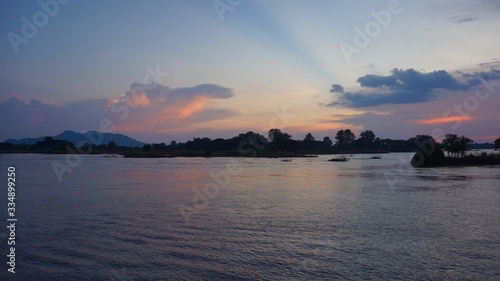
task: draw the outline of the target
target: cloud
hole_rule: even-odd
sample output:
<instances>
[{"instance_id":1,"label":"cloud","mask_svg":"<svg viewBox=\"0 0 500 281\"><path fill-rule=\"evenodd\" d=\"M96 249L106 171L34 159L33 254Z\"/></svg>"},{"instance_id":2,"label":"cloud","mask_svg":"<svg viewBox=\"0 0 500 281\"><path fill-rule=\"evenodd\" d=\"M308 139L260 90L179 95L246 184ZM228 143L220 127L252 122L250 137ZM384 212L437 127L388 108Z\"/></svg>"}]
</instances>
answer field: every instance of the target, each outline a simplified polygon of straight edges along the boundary
<instances>
[{"instance_id":1,"label":"cloud","mask_svg":"<svg viewBox=\"0 0 500 281\"><path fill-rule=\"evenodd\" d=\"M344 89L341 85L337 84L332 84L332 86L330 90L331 93L344 93Z\"/></svg>"},{"instance_id":2,"label":"cloud","mask_svg":"<svg viewBox=\"0 0 500 281\"><path fill-rule=\"evenodd\" d=\"M354 93L348 92L343 95L340 102L338 101L329 103L328 106L342 106L356 108L368 107L372 107L387 104L401 104L416 103L428 101L432 100L436 97L431 93L416 94L409 91L394 91L389 94L383 93L366 94L360 93Z\"/></svg>"},{"instance_id":3,"label":"cloud","mask_svg":"<svg viewBox=\"0 0 500 281\"><path fill-rule=\"evenodd\" d=\"M389 86L393 86L397 84L397 79L393 76L385 76L373 75L369 74L371 75L366 75L362 77L358 78L357 82L363 87L376 87Z\"/></svg>"},{"instance_id":4,"label":"cloud","mask_svg":"<svg viewBox=\"0 0 500 281\"><path fill-rule=\"evenodd\" d=\"M174 89L168 93L169 96L187 99L193 98L197 96L202 96L209 97L213 98L226 99L230 98L234 96L232 89L223 87L218 85L210 84L202 84L192 87L185 87Z\"/></svg>"},{"instance_id":5,"label":"cloud","mask_svg":"<svg viewBox=\"0 0 500 281\"><path fill-rule=\"evenodd\" d=\"M405 139L418 134L438 135L442 133L453 133L479 139L482 136L500 135L500 130L496 125L500 119L498 108L500 104L500 95L496 94L500 88L500 83L496 82L490 84L490 97L480 102L477 107L471 108L470 97L474 97L476 88L457 94L448 95L446 99L439 99L429 103L421 104L407 104L395 106L388 106L359 110L350 110L348 115L334 114L329 118L331 122L352 124L344 128L353 128L360 125L364 129L373 130L380 138L400 138ZM478 90L484 95L488 88ZM436 138L441 139L441 135Z\"/></svg>"},{"instance_id":6,"label":"cloud","mask_svg":"<svg viewBox=\"0 0 500 281\"><path fill-rule=\"evenodd\" d=\"M0 105L0 118L2 120L2 130L0 130L0 138L6 139L9 138L35 137L58 134L64 130L74 128L74 124L80 124L80 129L89 128L92 121L97 122L99 120L94 120L94 116L99 113L102 117L103 110L89 110L89 102L84 102L78 106L72 105L64 107L54 105L46 104L38 100L33 99L28 103L23 102L16 97L13 97ZM105 103L104 99L100 104L101 108ZM81 114L84 112L87 114L85 117ZM94 102L99 104L99 100Z\"/></svg>"},{"instance_id":7,"label":"cloud","mask_svg":"<svg viewBox=\"0 0 500 281\"><path fill-rule=\"evenodd\" d=\"M481 79L488 81L496 80L500 79L500 71L495 69L479 72L470 73L456 72L454 76L444 70L440 70L427 73L420 72L414 69L393 69L390 75L385 76L369 74L358 78L357 81L360 85L362 89L354 92L340 92L336 100L326 105L331 106L340 106L356 108L369 107L373 107L388 104L405 104L418 103L432 101L450 92L463 91L468 90L481 84Z\"/></svg>"},{"instance_id":8,"label":"cloud","mask_svg":"<svg viewBox=\"0 0 500 281\"><path fill-rule=\"evenodd\" d=\"M494 69L489 70L491 71L484 71L472 73L467 73L459 72L463 78L468 80L468 86L471 87L476 86L481 84L480 78L486 81L490 81L500 80L500 70Z\"/></svg>"},{"instance_id":9,"label":"cloud","mask_svg":"<svg viewBox=\"0 0 500 281\"><path fill-rule=\"evenodd\" d=\"M493 58L492 60L487 62L477 64L480 66L483 66L498 67L500 66L500 61L498 61L498 58Z\"/></svg>"},{"instance_id":10,"label":"cloud","mask_svg":"<svg viewBox=\"0 0 500 281\"><path fill-rule=\"evenodd\" d=\"M379 88L377 87L387 86L394 90L424 90L440 88L455 90L463 86L454 78L444 70L434 71L430 73L424 73L411 69L404 70L398 69L393 69L391 72L392 74L388 76L374 75L367 75L359 78L357 81L362 87Z\"/></svg>"},{"instance_id":11,"label":"cloud","mask_svg":"<svg viewBox=\"0 0 500 281\"><path fill-rule=\"evenodd\" d=\"M37 100L26 103L14 97L0 105L0 120L12 120L12 122L4 122L0 135L2 139L12 138L33 137L57 134L67 129L76 131L98 129L103 120L110 120L114 132L130 133L151 132L164 132L187 129L194 124L199 124L230 117L238 113L228 109L210 107L211 102L216 99L228 99L234 96L233 90L219 85L209 84L201 84L193 87L171 88L157 84L145 84L135 83L120 97L105 99L95 99L75 102L62 106L47 104Z\"/></svg>"},{"instance_id":12,"label":"cloud","mask_svg":"<svg viewBox=\"0 0 500 281\"><path fill-rule=\"evenodd\" d=\"M109 117L116 121L117 130L124 132L165 132L187 127L191 124L206 122L220 118L222 111L226 117L237 113L229 110L214 110L208 108L212 100L217 99L227 99L234 96L232 89L217 85L209 84L203 84L192 87L185 87L173 89L168 87L156 84L138 84L136 83L131 85L131 90L118 100L111 100L109 106L110 112L108 112ZM130 106L130 110L122 109Z\"/></svg>"},{"instance_id":13,"label":"cloud","mask_svg":"<svg viewBox=\"0 0 500 281\"><path fill-rule=\"evenodd\" d=\"M461 23L465 23L475 21L479 19L476 17L471 16L467 15L456 15L458 16L454 16L447 19L448 21L459 24Z\"/></svg>"},{"instance_id":14,"label":"cloud","mask_svg":"<svg viewBox=\"0 0 500 281\"><path fill-rule=\"evenodd\" d=\"M475 118L471 116L467 116L455 115L456 116L444 117L434 118L418 120L414 123L421 124L439 124L457 122L466 122L474 120Z\"/></svg>"}]
</instances>

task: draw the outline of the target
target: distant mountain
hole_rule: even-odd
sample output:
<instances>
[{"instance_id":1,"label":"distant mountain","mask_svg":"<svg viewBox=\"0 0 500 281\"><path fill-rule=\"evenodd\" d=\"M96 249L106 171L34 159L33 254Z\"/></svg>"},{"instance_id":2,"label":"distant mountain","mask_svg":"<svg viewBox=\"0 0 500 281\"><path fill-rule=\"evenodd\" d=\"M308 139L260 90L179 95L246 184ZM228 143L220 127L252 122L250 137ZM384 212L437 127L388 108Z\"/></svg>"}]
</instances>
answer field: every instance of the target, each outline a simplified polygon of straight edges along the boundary
<instances>
[{"instance_id":1,"label":"distant mountain","mask_svg":"<svg viewBox=\"0 0 500 281\"><path fill-rule=\"evenodd\" d=\"M63 140L72 142L76 145L82 144L85 142L92 143L98 145L107 144L111 141L113 141L119 146L133 147L137 146L142 147L145 143L136 140L127 136L120 134L106 133L102 133L95 131L90 131L84 134L78 133L73 131L67 130L60 134L52 137L56 140ZM6 140L5 142L15 144L24 144L33 145L38 141L42 141L45 137L40 137L36 138L24 138L19 140L11 139Z\"/></svg>"},{"instance_id":2,"label":"distant mountain","mask_svg":"<svg viewBox=\"0 0 500 281\"><path fill-rule=\"evenodd\" d=\"M39 141L41 141L45 138L43 137L40 137L36 138L25 138L18 140L12 139L8 139L5 141L3 142L14 144L25 144L32 145Z\"/></svg>"}]
</instances>

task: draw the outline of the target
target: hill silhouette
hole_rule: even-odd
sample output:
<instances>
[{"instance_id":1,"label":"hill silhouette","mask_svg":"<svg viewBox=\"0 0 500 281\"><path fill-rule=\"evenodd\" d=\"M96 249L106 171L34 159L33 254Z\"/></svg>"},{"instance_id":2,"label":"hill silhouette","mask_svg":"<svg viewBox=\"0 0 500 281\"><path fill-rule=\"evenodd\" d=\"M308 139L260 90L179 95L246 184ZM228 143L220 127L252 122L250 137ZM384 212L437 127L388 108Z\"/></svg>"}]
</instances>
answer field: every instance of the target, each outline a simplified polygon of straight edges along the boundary
<instances>
[{"instance_id":1,"label":"hill silhouette","mask_svg":"<svg viewBox=\"0 0 500 281\"><path fill-rule=\"evenodd\" d=\"M126 147L134 147L138 146L142 147L145 143L139 141L127 136L121 134L107 133L101 133L94 130L88 132L84 134L75 132L70 130L67 130L53 137L54 140L61 140L71 142L75 145L82 144L86 142L91 144L98 145L107 144L112 141L116 143L116 145ZM25 144L29 145L33 145L42 140L46 137L38 137L36 138L24 138L19 140L11 139L6 140L5 143L10 143L16 145ZM100 138L102 135L102 141Z\"/></svg>"}]
</instances>

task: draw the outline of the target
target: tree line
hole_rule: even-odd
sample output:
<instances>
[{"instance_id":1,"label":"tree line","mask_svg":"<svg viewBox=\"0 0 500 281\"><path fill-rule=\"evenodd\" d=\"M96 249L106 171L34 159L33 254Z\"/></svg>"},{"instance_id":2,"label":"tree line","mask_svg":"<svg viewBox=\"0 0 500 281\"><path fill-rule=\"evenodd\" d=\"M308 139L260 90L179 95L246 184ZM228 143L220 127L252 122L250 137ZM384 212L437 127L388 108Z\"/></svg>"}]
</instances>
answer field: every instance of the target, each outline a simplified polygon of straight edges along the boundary
<instances>
[{"instance_id":1,"label":"tree line","mask_svg":"<svg viewBox=\"0 0 500 281\"><path fill-rule=\"evenodd\" d=\"M183 151L203 151L209 154L218 151L240 153L248 150L252 147L263 153L276 153L283 152L288 153L325 154L348 152L352 153L387 152L396 151L400 152L405 151L415 151L417 146L412 139L406 140L401 140L381 139L376 137L374 132L369 130L361 132L358 139L350 129L340 130L336 133L334 140L327 136L317 139L310 133L306 134L303 139L293 139L290 134L277 128L269 129L267 136L250 131L228 139L194 138L184 143L172 141L169 145L164 143L145 145L145 151L160 151L168 153Z\"/></svg>"},{"instance_id":2,"label":"tree line","mask_svg":"<svg viewBox=\"0 0 500 281\"><path fill-rule=\"evenodd\" d=\"M18 145L7 143L0 143L0 152L59 153L109 153L158 153L182 156L246 156L258 153L286 153L309 154L358 153L412 152L417 150L421 141L433 137L426 135L420 135L404 140L380 139L372 130L363 130L358 137L349 129L338 130L333 140L327 136L317 139L310 133L306 134L303 139L296 140L289 134L277 128L269 130L267 136L250 131L227 139L220 138L212 139L207 137L197 138L184 142L171 141L169 144L163 143L146 144L142 147L127 147L119 146L113 141L106 144L98 145L87 143L81 147L76 147L72 142L45 137L43 140L31 145L22 144ZM464 136L458 136L454 134L447 134L439 145L443 149L447 151L449 156L463 156L465 152L473 143L471 139ZM495 146L500 149L500 137L495 142Z\"/></svg>"}]
</instances>

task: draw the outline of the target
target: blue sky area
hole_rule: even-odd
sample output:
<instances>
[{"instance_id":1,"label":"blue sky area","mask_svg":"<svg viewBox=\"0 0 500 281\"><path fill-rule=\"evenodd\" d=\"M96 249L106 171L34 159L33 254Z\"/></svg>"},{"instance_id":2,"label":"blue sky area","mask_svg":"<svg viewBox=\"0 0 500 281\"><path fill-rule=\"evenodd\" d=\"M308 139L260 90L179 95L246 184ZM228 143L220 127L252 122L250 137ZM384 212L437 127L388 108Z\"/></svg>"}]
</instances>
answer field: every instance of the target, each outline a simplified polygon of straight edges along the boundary
<instances>
[{"instance_id":1,"label":"blue sky area","mask_svg":"<svg viewBox=\"0 0 500 281\"><path fill-rule=\"evenodd\" d=\"M276 126L300 139L310 132L318 139L327 136L333 137L337 130L349 128L357 133L367 129L372 130L381 138L408 138L418 134L431 134L439 139L442 131L472 137L476 142L491 141L500 136L498 122L500 118L500 38L497 33L500 25L500 1L413 1L409 0L357 1L253 1L245 0L113 1L41 0L37 1L0 1L0 78L2 85L0 96L1 139L54 135L68 129L76 131L102 129L102 120L110 120L112 126L105 126L107 131L126 134L146 142L184 141L193 137L228 137L251 130L262 133Z\"/></svg>"}]
</instances>

